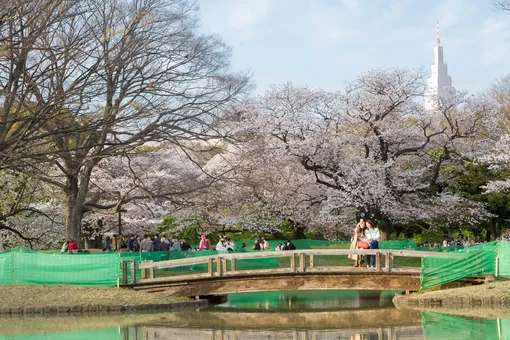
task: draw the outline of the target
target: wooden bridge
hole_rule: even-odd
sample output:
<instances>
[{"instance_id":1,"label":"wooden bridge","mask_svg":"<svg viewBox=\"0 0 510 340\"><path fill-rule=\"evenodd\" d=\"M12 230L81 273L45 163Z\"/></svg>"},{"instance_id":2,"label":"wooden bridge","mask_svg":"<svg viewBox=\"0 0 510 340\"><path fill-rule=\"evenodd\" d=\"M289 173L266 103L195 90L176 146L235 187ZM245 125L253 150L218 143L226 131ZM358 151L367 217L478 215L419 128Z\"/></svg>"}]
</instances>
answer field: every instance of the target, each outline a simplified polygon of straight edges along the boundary
<instances>
[{"instance_id":1,"label":"wooden bridge","mask_svg":"<svg viewBox=\"0 0 510 340\"><path fill-rule=\"evenodd\" d=\"M147 290L151 292L158 292L170 296L199 296L224 295L229 293L280 290L321 290L328 289L381 290L394 290L419 291L421 267L403 267L395 266L395 257L420 258L442 254L437 252L394 250L329 250L316 249L309 250L231 253L156 262L145 262L137 264L132 260L123 262L123 285L132 287L137 290ZM350 254L363 255L376 255L376 268L356 268L352 266L339 266L334 263L345 262L345 257ZM238 264L248 262L244 260L269 259L277 259L280 266L271 268L260 268L240 270ZM183 270L175 271L180 267L193 266L201 265L208 270L201 272ZM137 281L135 273L141 269L141 279ZM327 257L329 261L316 261ZM319 266L320 262L333 262ZM173 269L167 271L158 269ZM167 275L160 277L160 273Z\"/></svg>"}]
</instances>

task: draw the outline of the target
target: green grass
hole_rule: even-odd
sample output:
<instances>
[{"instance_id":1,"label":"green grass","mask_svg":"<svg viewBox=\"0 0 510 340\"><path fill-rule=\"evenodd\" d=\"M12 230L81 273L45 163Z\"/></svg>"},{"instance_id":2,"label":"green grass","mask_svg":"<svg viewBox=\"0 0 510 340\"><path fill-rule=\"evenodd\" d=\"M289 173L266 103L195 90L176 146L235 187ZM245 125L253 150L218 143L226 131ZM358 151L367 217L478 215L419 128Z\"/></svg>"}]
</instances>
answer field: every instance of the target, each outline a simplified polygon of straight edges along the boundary
<instances>
[{"instance_id":1,"label":"green grass","mask_svg":"<svg viewBox=\"0 0 510 340\"><path fill-rule=\"evenodd\" d=\"M190 300L186 298L172 298L155 294L146 293L124 288L108 287L98 287L63 285L3 285L1 288L0 308L36 307L53 306L73 306L96 305L120 305L129 304L136 305L140 304L165 303L170 303Z\"/></svg>"}]
</instances>

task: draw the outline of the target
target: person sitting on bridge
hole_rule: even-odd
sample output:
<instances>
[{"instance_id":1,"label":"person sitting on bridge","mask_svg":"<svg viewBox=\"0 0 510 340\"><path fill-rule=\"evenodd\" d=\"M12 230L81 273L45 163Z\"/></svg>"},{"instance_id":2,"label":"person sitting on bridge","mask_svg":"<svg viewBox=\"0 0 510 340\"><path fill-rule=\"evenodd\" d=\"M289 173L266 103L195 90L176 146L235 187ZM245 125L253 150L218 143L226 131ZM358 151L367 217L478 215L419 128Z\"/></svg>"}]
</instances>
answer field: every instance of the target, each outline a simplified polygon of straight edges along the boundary
<instances>
[{"instance_id":1,"label":"person sitting on bridge","mask_svg":"<svg viewBox=\"0 0 510 340\"><path fill-rule=\"evenodd\" d=\"M283 247L282 243L278 243L277 248L276 246L275 251L283 251Z\"/></svg>"}]
</instances>

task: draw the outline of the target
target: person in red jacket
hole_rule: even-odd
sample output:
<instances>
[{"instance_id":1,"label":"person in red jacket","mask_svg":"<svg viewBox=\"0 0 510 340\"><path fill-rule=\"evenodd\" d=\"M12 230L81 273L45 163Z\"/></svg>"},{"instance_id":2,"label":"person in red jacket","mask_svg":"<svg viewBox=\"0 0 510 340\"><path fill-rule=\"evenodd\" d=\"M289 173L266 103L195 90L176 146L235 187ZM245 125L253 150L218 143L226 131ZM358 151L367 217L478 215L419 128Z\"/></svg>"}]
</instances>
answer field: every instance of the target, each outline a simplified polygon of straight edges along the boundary
<instances>
[{"instance_id":1,"label":"person in red jacket","mask_svg":"<svg viewBox=\"0 0 510 340\"><path fill-rule=\"evenodd\" d=\"M68 242L68 249L71 254L74 250L77 250L77 246L75 242L71 239Z\"/></svg>"}]
</instances>

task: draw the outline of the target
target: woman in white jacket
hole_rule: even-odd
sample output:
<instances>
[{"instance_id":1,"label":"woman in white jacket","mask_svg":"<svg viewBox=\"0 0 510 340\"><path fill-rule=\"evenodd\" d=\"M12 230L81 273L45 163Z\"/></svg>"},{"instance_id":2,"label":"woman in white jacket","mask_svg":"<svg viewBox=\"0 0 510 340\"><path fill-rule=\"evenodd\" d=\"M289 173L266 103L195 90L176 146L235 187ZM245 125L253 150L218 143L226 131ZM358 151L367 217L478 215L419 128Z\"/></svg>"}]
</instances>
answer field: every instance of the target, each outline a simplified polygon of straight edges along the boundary
<instances>
[{"instance_id":1,"label":"woman in white jacket","mask_svg":"<svg viewBox=\"0 0 510 340\"><path fill-rule=\"evenodd\" d=\"M367 243L368 241L369 247L369 249L379 249L378 243L380 238L380 234L379 230L370 219L364 222L366 223L367 229L365 229L365 239ZM375 267L375 255L368 255L366 256L367 260L367 267Z\"/></svg>"}]
</instances>

